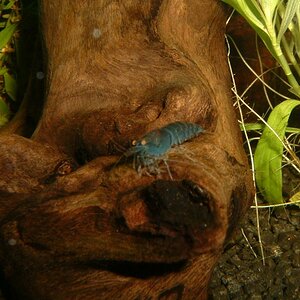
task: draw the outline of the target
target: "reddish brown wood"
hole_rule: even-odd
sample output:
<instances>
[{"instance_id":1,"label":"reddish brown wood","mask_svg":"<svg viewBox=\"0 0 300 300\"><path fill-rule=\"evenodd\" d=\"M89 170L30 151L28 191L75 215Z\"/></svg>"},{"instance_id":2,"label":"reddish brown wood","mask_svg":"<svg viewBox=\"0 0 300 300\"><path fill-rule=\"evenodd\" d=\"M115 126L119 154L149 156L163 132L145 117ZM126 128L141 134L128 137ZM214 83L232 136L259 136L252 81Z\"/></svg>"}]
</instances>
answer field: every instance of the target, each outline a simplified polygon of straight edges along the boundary
<instances>
[{"instance_id":1,"label":"reddish brown wood","mask_svg":"<svg viewBox=\"0 0 300 300\"><path fill-rule=\"evenodd\" d=\"M231 101L230 80L226 63L226 50L224 44L225 12L219 0L188 0L64 1L42 0L43 31L48 60L47 81L47 99L41 120L31 139L9 134L1 136L0 178L1 197L0 202L0 263L3 268L3 277L14 296L21 299L205 299L210 275L226 239L247 208L253 196L251 177ZM168 161L173 181L165 170L158 176L137 173L129 162L116 164L120 157L118 149L127 147L130 140L139 137L149 131L175 121L197 122L205 128L205 133L170 152Z\"/></svg>"}]
</instances>

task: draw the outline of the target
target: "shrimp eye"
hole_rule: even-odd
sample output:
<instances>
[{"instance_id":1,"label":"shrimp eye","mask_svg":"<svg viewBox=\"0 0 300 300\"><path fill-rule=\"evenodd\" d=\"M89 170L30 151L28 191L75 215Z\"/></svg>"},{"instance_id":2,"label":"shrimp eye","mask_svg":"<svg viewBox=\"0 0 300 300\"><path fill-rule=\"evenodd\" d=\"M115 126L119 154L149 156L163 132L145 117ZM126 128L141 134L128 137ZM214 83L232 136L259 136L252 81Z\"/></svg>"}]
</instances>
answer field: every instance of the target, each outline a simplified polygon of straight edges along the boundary
<instances>
[{"instance_id":1,"label":"shrimp eye","mask_svg":"<svg viewBox=\"0 0 300 300\"><path fill-rule=\"evenodd\" d=\"M134 146L138 143L136 142L138 141L134 140L131 142L132 146Z\"/></svg>"},{"instance_id":2,"label":"shrimp eye","mask_svg":"<svg viewBox=\"0 0 300 300\"><path fill-rule=\"evenodd\" d=\"M141 142L141 145L146 145L147 143L147 142L144 138Z\"/></svg>"}]
</instances>

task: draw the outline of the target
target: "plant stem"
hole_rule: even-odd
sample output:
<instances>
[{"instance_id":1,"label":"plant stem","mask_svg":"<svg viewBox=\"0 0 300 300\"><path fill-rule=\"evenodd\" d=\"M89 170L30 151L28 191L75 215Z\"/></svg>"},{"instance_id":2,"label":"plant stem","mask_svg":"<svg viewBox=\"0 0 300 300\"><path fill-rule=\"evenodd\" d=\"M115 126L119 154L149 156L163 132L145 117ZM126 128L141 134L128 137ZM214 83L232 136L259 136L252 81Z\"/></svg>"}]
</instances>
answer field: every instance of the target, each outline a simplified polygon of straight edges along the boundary
<instances>
[{"instance_id":1,"label":"plant stem","mask_svg":"<svg viewBox=\"0 0 300 300\"><path fill-rule=\"evenodd\" d=\"M278 62L281 66L293 90L292 92L298 96L299 98L300 96L300 87L298 83L291 70L287 60L283 53L280 45L280 41L278 41L276 36L275 27L280 28L280 21L279 16L285 15L284 14L285 7L281 3L278 7L278 14L276 20L275 26L268 26L267 28L269 32L270 39L275 53L277 56L277 60ZM285 38L284 35L282 38L283 46L289 49L287 50L286 53L290 60L292 62L296 58L290 59L289 55L293 56L293 54L291 53ZM295 60L295 63L298 67L300 73L300 71L299 66ZM297 72L299 71L296 68ZM286 47L285 45L286 42Z\"/></svg>"},{"instance_id":2,"label":"plant stem","mask_svg":"<svg viewBox=\"0 0 300 300\"><path fill-rule=\"evenodd\" d=\"M291 63L295 69L298 75L300 76L300 67L298 63L295 58L295 57L291 51L290 47L285 37L283 35L282 40L282 44L285 52L288 58L288 59Z\"/></svg>"},{"instance_id":3,"label":"plant stem","mask_svg":"<svg viewBox=\"0 0 300 300\"><path fill-rule=\"evenodd\" d=\"M292 72L288 63L285 56L283 54L281 47L279 43L277 43L277 40L272 38L271 40L273 47L275 54L276 52L277 60L281 66L288 80L288 81L293 89L293 93L300 97L300 87Z\"/></svg>"}]
</instances>

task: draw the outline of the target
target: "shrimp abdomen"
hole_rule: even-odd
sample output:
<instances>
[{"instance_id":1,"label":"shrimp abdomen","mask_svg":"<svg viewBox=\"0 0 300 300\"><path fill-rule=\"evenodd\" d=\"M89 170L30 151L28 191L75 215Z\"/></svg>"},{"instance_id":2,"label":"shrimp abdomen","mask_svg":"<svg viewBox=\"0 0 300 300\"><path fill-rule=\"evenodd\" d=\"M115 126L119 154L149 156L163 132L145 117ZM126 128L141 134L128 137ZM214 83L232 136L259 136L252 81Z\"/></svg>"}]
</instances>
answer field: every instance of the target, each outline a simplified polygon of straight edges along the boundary
<instances>
[{"instance_id":1,"label":"shrimp abdomen","mask_svg":"<svg viewBox=\"0 0 300 300\"><path fill-rule=\"evenodd\" d=\"M178 145L182 144L183 143L188 140L197 136L202 132L204 131L202 127L199 125L195 123L181 122L177 122L169 124L161 129L162 130L168 131L171 137L171 146Z\"/></svg>"}]
</instances>

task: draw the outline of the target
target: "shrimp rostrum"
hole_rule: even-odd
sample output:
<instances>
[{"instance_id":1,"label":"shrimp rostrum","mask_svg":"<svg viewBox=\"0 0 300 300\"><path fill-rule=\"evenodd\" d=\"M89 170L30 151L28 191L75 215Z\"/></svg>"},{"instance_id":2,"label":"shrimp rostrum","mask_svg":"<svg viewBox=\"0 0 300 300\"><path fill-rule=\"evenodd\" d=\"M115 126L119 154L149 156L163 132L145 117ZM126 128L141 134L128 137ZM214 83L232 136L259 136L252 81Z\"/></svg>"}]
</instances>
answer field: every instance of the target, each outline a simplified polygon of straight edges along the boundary
<instances>
[{"instance_id":1,"label":"shrimp rostrum","mask_svg":"<svg viewBox=\"0 0 300 300\"><path fill-rule=\"evenodd\" d=\"M127 157L133 156L135 169L140 171L142 167L146 167L151 173L155 170L160 160L164 161L167 167L170 177L171 177L169 169L166 163L166 153L174 146L179 145L183 143L188 140L198 136L198 135L205 130L199 125L195 123L181 122L176 122L168 124L164 127L151 131L138 140L132 140L132 146L123 154Z\"/></svg>"}]
</instances>

